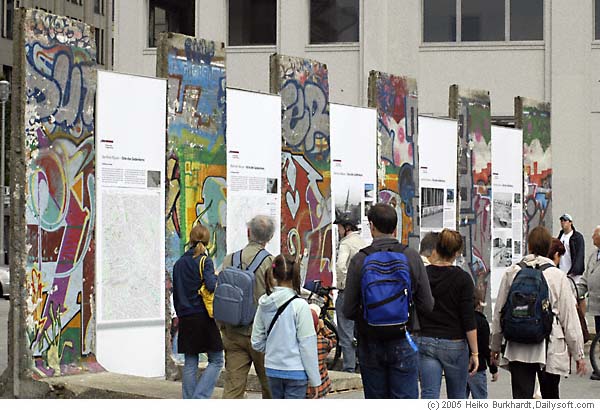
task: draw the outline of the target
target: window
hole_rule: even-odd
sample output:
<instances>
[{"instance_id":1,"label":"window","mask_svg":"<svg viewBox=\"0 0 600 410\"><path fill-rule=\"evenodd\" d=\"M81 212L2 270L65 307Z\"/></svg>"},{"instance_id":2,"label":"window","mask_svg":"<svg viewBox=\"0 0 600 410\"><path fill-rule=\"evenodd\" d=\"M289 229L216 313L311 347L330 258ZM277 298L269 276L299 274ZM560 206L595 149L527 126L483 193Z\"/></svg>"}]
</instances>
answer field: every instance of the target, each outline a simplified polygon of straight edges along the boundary
<instances>
[{"instance_id":1,"label":"window","mask_svg":"<svg viewBox=\"0 0 600 410\"><path fill-rule=\"evenodd\" d=\"M359 42L359 0L310 0L310 44L317 44L345 42Z\"/></svg>"},{"instance_id":2,"label":"window","mask_svg":"<svg viewBox=\"0 0 600 410\"><path fill-rule=\"evenodd\" d=\"M456 41L456 0L424 0L424 42L452 42Z\"/></svg>"},{"instance_id":3,"label":"window","mask_svg":"<svg viewBox=\"0 0 600 410\"><path fill-rule=\"evenodd\" d=\"M101 65L105 64L104 54L105 50L104 44L104 31L103 29L95 28L96 54L97 63Z\"/></svg>"},{"instance_id":4,"label":"window","mask_svg":"<svg viewBox=\"0 0 600 410\"><path fill-rule=\"evenodd\" d=\"M544 0L423 0L423 42L454 42L517 41L543 41L544 24L543 19ZM599 4L600 0L595 0Z\"/></svg>"},{"instance_id":5,"label":"window","mask_svg":"<svg viewBox=\"0 0 600 410\"><path fill-rule=\"evenodd\" d=\"M94 13L102 15L104 15L105 1L103 0L94 0Z\"/></svg>"},{"instance_id":6,"label":"window","mask_svg":"<svg viewBox=\"0 0 600 410\"><path fill-rule=\"evenodd\" d=\"M158 36L161 32L171 32L194 36L195 34L195 0L149 0L149 47L156 47Z\"/></svg>"},{"instance_id":7,"label":"window","mask_svg":"<svg viewBox=\"0 0 600 410\"><path fill-rule=\"evenodd\" d=\"M276 6L276 0L257 0L253 1L241 0L229 0L229 34L228 45L233 46L264 45L276 45L276 23L277 19Z\"/></svg>"},{"instance_id":8,"label":"window","mask_svg":"<svg viewBox=\"0 0 600 410\"><path fill-rule=\"evenodd\" d=\"M503 41L505 38L505 0L462 0L461 9L461 41Z\"/></svg>"},{"instance_id":9,"label":"window","mask_svg":"<svg viewBox=\"0 0 600 410\"><path fill-rule=\"evenodd\" d=\"M12 39L12 28L13 24L14 16L15 5L13 0L3 0L2 9L2 37L9 39Z\"/></svg>"},{"instance_id":10,"label":"window","mask_svg":"<svg viewBox=\"0 0 600 410\"><path fill-rule=\"evenodd\" d=\"M510 39L519 41L528 40L543 40L543 0L511 0L510 5Z\"/></svg>"},{"instance_id":11,"label":"window","mask_svg":"<svg viewBox=\"0 0 600 410\"><path fill-rule=\"evenodd\" d=\"M594 4L595 8L595 20L594 18L595 24L595 34L594 39L596 40L600 40L600 0L595 0Z\"/></svg>"}]
</instances>

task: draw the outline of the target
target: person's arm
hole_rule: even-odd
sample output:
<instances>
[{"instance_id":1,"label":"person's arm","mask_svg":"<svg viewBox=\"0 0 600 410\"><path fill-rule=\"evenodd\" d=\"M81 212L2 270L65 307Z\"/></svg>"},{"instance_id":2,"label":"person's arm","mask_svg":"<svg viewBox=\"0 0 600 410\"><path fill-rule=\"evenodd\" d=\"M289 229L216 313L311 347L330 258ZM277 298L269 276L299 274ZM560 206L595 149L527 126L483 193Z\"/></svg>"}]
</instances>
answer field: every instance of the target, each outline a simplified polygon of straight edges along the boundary
<instances>
[{"instance_id":1,"label":"person's arm","mask_svg":"<svg viewBox=\"0 0 600 410\"><path fill-rule=\"evenodd\" d=\"M563 275L560 277L558 307L558 320L563 330L568 348L570 354L574 357L576 361L584 360L583 338L576 306L576 301L566 276Z\"/></svg>"},{"instance_id":2,"label":"person's arm","mask_svg":"<svg viewBox=\"0 0 600 410\"><path fill-rule=\"evenodd\" d=\"M461 292L459 302L461 320L463 329L468 332L472 330L477 329L477 325L473 303L474 299L474 285L472 280L467 272L463 271L461 273L461 279L463 283L460 289Z\"/></svg>"},{"instance_id":3,"label":"person's arm","mask_svg":"<svg viewBox=\"0 0 600 410\"><path fill-rule=\"evenodd\" d=\"M206 257L204 264L203 277L205 285L208 291L214 292L216 286L217 280L217 276L215 273L213 261L210 257Z\"/></svg>"},{"instance_id":4,"label":"person's arm","mask_svg":"<svg viewBox=\"0 0 600 410\"><path fill-rule=\"evenodd\" d=\"M266 347L267 331L265 324L262 319L261 306L259 305L255 315L252 328L251 339L251 344L253 349L258 352L265 352Z\"/></svg>"},{"instance_id":5,"label":"person's arm","mask_svg":"<svg viewBox=\"0 0 600 410\"><path fill-rule=\"evenodd\" d=\"M577 286L577 292L580 299L584 299L588 291L588 282L590 269L592 264L593 260L596 256L595 252L588 257L587 267L576 286Z\"/></svg>"},{"instance_id":6,"label":"person's arm","mask_svg":"<svg viewBox=\"0 0 600 410\"><path fill-rule=\"evenodd\" d=\"M469 367L469 375L472 376L476 374L478 370L479 364L479 359L478 361L479 354L477 340L477 332L476 328L466 332L467 339L471 353L470 352Z\"/></svg>"},{"instance_id":7,"label":"person's arm","mask_svg":"<svg viewBox=\"0 0 600 410\"><path fill-rule=\"evenodd\" d=\"M346 276L348 267L348 260L350 257L350 249L348 245L344 242L340 244L336 262L336 275ZM340 282L339 278L337 282ZM340 281L343 282L345 281Z\"/></svg>"},{"instance_id":8,"label":"person's arm","mask_svg":"<svg viewBox=\"0 0 600 410\"><path fill-rule=\"evenodd\" d=\"M573 261L572 266L569 272L577 275L581 275L585 269L584 263L585 253L585 242L583 237L580 232L576 232L579 234L574 237L575 241L575 250L576 254L571 256Z\"/></svg>"},{"instance_id":9,"label":"person's arm","mask_svg":"<svg viewBox=\"0 0 600 410\"><path fill-rule=\"evenodd\" d=\"M491 362L491 351L489 346L490 340L490 329L487 320L482 319L482 320L478 322L478 331L477 335L478 339L478 347L480 355L485 360L489 367L491 375L498 372L498 366Z\"/></svg>"},{"instance_id":10,"label":"person's arm","mask_svg":"<svg viewBox=\"0 0 600 410\"><path fill-rule=\"evenodd\" d=\"M411 273L413 301L418 311L423 312L429 312L433 311L435 302L432 293L426 269L420 256L416 251L408 247L405 251L405 255L407 256Z\"/></svg>"},{"instance_id":11,"label":"person's arm","mask_svg":"<svg viewBox=\"0 0 600 410\"><path fill-rule=\"evenodd\" d=\"M348 269L346 281L346 287L344 293L344 302L342 308L342 312L348 319L356 321L361 313L359 308L361 297L360 293L361 289L360 283L362 275L361 268L362 270L362 263L364 260L364 253L358 252L351 260Z\"/></svg>"},{"instance_id":12,"label":"person's arm","mask_svg":"<svg viewBox=\"0 0 600 410\"><path fill-rule=\"evenodd\" d=\"M259 267L255 273L254 292L254 304L258 306L258 299L266 293L266 273L273 262L273 256L268 256Z\"/></svg>"}]
</instances>

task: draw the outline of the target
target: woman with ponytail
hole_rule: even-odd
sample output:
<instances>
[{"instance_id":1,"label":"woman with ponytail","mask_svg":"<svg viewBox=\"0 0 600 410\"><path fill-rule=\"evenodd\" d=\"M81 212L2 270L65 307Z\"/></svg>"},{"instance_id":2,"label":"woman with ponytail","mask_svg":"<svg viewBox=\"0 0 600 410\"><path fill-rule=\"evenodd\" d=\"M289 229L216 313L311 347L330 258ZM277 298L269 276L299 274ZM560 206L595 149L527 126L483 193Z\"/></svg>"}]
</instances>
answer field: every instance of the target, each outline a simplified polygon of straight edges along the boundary
<instances>
[{"instance_id":1,"label":"woman with ponytail","mask_svg":"<svg viewBox=\"0 0 600 410\"><path fill-rule=\"evenodd\" d=\"M477 326L474 307L474 284L470 274L454 264L455 259L461 254L463 247L463 240L459 232L445 228L439 235L437 244L430 258L431 265L426 268L435 304L432 312L422 312L419 318L421 322L421 336L419 348L419 361L421 384L421 398L438 399L440 395L442 372L445 376L447 399L464 399L466 394L467 378L477 372L479 364L479 354L477 342Z\"/></svg>"},{"instance_id":2,"label":"woman with ponytail","mask_svg":"<svg viewBox=\"0 0 600 410\"><path fill-rule=\"evenodd\" d=\"M223 365L223 347L220 334L215 322L210 316L199 291L203 285L210 292L214 292L217 280L212 259L208 255L207 248L210 237L210 232L204 225L196 224L190 233L190 247L175 264L173 270L173 300L178 319L178 353L185 354L185 361L182 380L183 399L210 399ZM208 365L200 379L197 379L199 353L206 353L208 357Z\"/></svg>"},{"instance_id":3,"label":"woman with ponytail","mask_svg":"<svg viewBox=\"0 0 600 410\"><path fill-rule=\"evenodd\" d=\"M305 398L307 386L318 387L321 383L317 351L317 340L311 311L306 301L300 298L300 263L289 255L279 255L274 260L267 279L267 293L260 298L254 321L251 339L252 347L257 351L265 353L265 367L273 399Z\"/></svg>"}]
</instances>

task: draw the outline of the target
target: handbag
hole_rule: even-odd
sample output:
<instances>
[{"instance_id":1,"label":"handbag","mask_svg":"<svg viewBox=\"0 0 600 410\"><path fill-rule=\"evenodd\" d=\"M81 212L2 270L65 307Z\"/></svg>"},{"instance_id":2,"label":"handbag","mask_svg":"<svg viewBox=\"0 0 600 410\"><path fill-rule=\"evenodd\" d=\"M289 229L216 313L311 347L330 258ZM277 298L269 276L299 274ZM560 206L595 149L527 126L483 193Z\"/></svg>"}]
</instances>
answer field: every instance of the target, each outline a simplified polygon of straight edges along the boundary
<instances>
[{"instance_id":1,"label":"handbag","mask_svg":"<svg viewBox=\"0 0 600 410\"><path fill-rule=\"evenodd\" d=\"M590 340L591 340L591 336L588 329L587 324L585 317L585 313L581 307L579 294L577 286L573 278L569 276L567 276L571 283L572 287L573 287L577 302L576 307L577 313L581 328L584 342L585 343Z\"/></svg>"},{"instance_id":2,"label":"handbag","mask_svg":"<svg viewBox=\"0 0 600 410\"><path fill-rule=\"evenodd\" d=\"M199 290L198 289L198 294L201 296L209 317L212 318L214 317L213 308L214 292L209 291L206 287L205 282L203 278L203 272L205 264L206 255L202 255L199 262L199 271L200 277L202 284Z\"/></svg>"}]
</instances>

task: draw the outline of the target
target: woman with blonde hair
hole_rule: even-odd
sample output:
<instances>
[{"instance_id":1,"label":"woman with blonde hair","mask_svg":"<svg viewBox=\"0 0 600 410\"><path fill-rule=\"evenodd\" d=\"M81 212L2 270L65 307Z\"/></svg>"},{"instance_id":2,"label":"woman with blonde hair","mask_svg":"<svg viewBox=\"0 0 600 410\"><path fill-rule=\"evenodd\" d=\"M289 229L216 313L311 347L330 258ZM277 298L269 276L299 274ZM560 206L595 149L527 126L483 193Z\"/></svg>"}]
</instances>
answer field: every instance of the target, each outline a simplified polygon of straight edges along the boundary
<instances>
[{"instance_id":1,"label":"woman with blonde hair","mask_svg":"<svg viewBox=\"0 0 600 410\"><path fill-rule=\"evenodd\" d=\"M419 364L421 383L421 398L439 399L441 385L442 373L445 375L447 399L465 399L468 375L476 375L479 365L479 354L477 340L477 326L473 304L474 296L474 285L471 275L459 267L454 265L454 261L461 254L463 247L463 239L457 231L444 229L439 235L437 244L430 258L431 264L426 268L435 304L432 312L422 312L419 316L421 323L421 335L419 349Z\"/></svg>"},{"instance_id":2,"label":"woman with blonde hair","mask_svg":"<svg viewBox=\"0 0 600 410\"><path fill-rule=\"evenodd\" d=\"M214 319L211 317L200 293L200 289L204 286L208 292L214 292L217 280L214 269L214 264L207 251L210 235L209 229L198 223L190 233L189 249L185 252L175 264L173 270L173 300L179 323L178 346L178 352L184 354L185 358L182 381L183 399L210 399L223 365L223 346L220 334ZM208 365L200 379L197 379L199 353L206 353L208 357Z\"/></svg>"}]
</instances>

